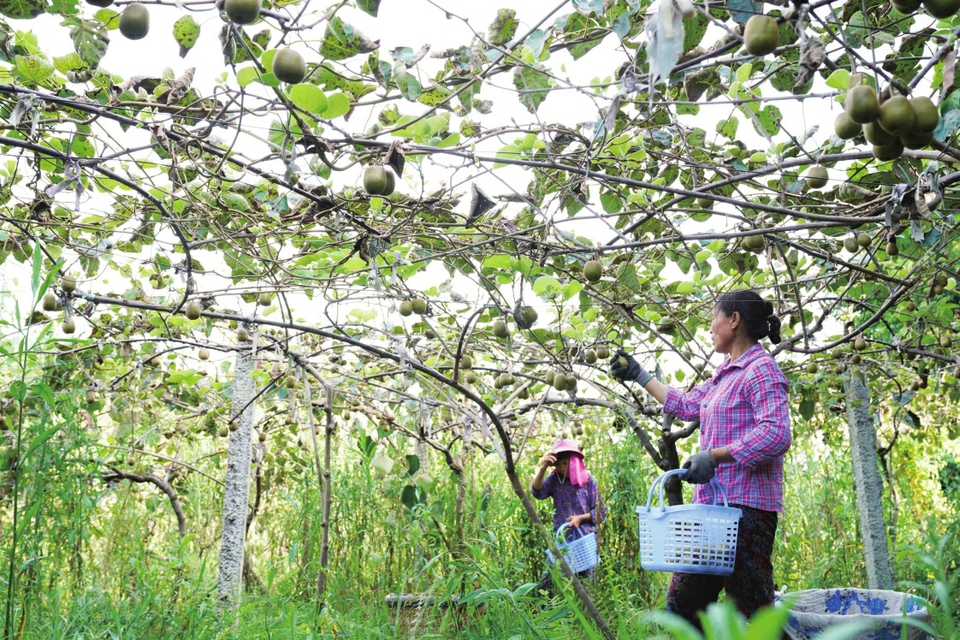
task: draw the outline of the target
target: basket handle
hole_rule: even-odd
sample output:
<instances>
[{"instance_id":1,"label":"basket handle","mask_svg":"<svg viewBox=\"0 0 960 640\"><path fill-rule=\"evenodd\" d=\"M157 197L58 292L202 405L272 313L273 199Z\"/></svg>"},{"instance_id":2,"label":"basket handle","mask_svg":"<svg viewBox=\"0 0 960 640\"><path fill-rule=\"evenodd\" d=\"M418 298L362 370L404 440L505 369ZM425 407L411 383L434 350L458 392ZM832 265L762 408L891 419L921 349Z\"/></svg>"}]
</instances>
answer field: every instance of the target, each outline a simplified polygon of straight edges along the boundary
<instances>
[{"instance_id":1,"label":"basket handle","mask_svg":"<svg viewBox=\"0 0 960 640\"><path fill-rule=\"evenodd\" d=\"M568 542L565 537L565 533L570 527L569 523L565 523L557 530L556 537L556 542L558 547L564 546ZM578 528L570 529L578 534L573 538L575 540L586 535Z\"/></svg>"},{"instance_id":2,"label":"basket handle","mask_svg":"<svg viewBox=\"0 0 960 640\"><path fill-rule=\"evenodd\" d=\"M649 490L647 504L646 503L647 510L650 510L654 492L659 485L659 497L661 508L664 508L664 488L666 479L677 474L682 478L689 472L685 469L676 469L667 472L658 477ZM728 507L727 496L723 487L714 477L709 483L714 492L714 505L718 495L722 498L724 507Z\"/></svg>"}]
</instances>

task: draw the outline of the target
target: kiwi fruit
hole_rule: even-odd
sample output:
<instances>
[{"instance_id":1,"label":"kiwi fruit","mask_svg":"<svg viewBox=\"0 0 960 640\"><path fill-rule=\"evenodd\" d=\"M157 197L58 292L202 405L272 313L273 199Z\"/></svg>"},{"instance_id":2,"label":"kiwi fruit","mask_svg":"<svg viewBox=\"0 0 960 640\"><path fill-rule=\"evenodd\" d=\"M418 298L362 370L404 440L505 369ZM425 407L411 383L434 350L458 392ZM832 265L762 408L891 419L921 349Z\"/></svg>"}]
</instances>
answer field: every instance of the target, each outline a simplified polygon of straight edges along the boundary
<instances>
[{"instance_id":1,"label":"kiwi fruit","mask_svg":"<svg viewBox=\"0 0 960 640\"><path fill-rule=\"evenodd\" d=\"M837 137L843 140L849 140L854 138L861 134L862 130L862 125L852 121L846 111L842 111L838 115L835 120L834 126Z\"/></svg>"},{"instance_id":2,"label":"kiwi fruit","mask_svg":"<svg viewBox=\"0 0 960 640\"><path fill-rule=\"evenodd\" d=\"M603 269L601 263L596 260L588 260L583 267L583 275L585 279L591 282L596 282L600 280L603 274Z\"/></svg>"},{"instance_id":3,"label":"kiwi fruit","mask_svg":"<svg viewBox=\"0 0 960 640\"><path fill-rule=\"evenodd\" d=\"M820 189L828 184L829 174L827 168L821 165L814 165L806 172L805 181L808 187L812 189Z\"/></svg>"},{"instance_id":4,"label":"kiwi fruit","mask_svg":"<svg viewBox=\"0 0 960 640\"><path fill-rule=\"evenodd\" d=\"M915 113L908 98L902 95L894 95L880 106L880 114L877 121L882 128L890 134L897 137L912 130L915 120Z\"/></svg>"},{"instance_id":5,"label":"kiwi fruit","mask_svg":"<svg viewBox=\"0 0 960 640\"><path fill-rule=\"evenodd\" d=\"M925 10L932 16L939 19L945 19L953 16L960 8L960 0L924 0L922 4Z\"/></svg>"},{"instance_id":6,"label":"kiwi fruit","mask_svg":"<svg viewBox=\"0 0 960 640\"><path fill-rule=\"evenodd\" d=\"M149 11L143 4L136 2L127 6L121 13L118 22L118 28L121 34L127 38L133 40L138 40L143 38L148 34L149 28Z\"/></svg>"},{"instance_id":7,"label":"kiwi fruit","mask_svg":"<svg viewBox=\"0 0 960 640\"><path fill-rule=\"evenodd\" d=\"M899 139L888 145L874 145L872 151L875 158L881 161L888 161L896 159L902 155L904 148L903 143Z\"/></svg>"},{"instance_id":8,"label":"kiwi fruit","mask_svg":"<svg viewBox=\"0 0 960 640\"><path fill-rule=\"evenodd\" d=\"M880 146L892 144L897 138L886 131L875 121L862 125L862 130L865 138L870 144Z\"/></svg>"},{"instance_id":9,"label":"kiwi fruit","mask_svg":"<svg viewBox=\"0 0 960 640\"><path fill-rule=\"evenodd\" d=\"M853 87L848 90L845 100L844 105L845 110L851 120L856 123L865 124L876 120L880 114L880 104L876 93L873 88L868 85L861 84Z\"/></svg>"},{"instance_id":10,"label":"kiwi fruit","mask_svg":"<svg viewBox=\"0 0 960 640\"><path fill-rule=\"evenodd\" d=\"M743 39L745 48L750 55L761 56L774 52L780 44L780 31L775 19L765 15L754 15L747 22L744 28Z\"/></svg>"},{"instance_id":11,"label":"kiwi fruit","mask_svg":"<svg viewBox=\"0 0 960 640\"><path fill-rule=\"evenodd\" d=\"M936 129L939 123L939 112L937 107L930 98L923 96L911 98L909 102L915 116L913 128L911 130L912 133L922 133L931 132Z\"/></svg>"}]
</instances>

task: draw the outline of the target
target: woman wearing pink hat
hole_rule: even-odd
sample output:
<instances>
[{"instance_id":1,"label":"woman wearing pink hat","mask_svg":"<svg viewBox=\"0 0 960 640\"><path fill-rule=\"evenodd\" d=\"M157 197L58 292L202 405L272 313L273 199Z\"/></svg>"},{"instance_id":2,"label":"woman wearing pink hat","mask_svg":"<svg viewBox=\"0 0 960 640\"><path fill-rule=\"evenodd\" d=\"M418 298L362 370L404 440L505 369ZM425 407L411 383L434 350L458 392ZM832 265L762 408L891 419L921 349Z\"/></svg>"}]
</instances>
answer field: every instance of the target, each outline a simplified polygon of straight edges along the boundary
<instances>
[{"instance_id":1,"label":"woman wearing pink hat","mask_svg":"<svg viewBox=\"0 0 960 640\"><path fill-rule=\"evenodd\" d=\"M565 524L585 535L596 532L596 527L605 519L605 511L595 478L587 471L584 462L584 455L572 440L561 439L540 459L537 473L532 481L532 496L541 500L552 497L554 504L553 526L555 531ZM538 587L549 592L552 588L551 573L545 570ZM595 574L595 567L577 574L592 580ZM545 478L548 467L554 467L554 471Z\"/></svg>"}]
</instances>

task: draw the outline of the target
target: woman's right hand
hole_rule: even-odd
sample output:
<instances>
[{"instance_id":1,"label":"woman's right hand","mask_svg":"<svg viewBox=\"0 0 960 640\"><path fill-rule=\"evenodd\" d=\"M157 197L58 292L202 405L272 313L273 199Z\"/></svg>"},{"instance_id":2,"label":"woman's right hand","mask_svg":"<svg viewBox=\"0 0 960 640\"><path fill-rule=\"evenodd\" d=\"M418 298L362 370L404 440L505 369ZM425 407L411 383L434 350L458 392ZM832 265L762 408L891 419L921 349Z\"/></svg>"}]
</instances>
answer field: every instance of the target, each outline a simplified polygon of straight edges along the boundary
<instances>
[{"instance_id":1,"label":"woman's right hand","mask_svg":"<svg viewBox=\"0 0 960 640\"><path fill-rule=\"evenodd\" d=\"M556 462L556 458L555 454L547 452L540 460L540 467L543 469L554 466Z\"/></svg>"}]
</instances>

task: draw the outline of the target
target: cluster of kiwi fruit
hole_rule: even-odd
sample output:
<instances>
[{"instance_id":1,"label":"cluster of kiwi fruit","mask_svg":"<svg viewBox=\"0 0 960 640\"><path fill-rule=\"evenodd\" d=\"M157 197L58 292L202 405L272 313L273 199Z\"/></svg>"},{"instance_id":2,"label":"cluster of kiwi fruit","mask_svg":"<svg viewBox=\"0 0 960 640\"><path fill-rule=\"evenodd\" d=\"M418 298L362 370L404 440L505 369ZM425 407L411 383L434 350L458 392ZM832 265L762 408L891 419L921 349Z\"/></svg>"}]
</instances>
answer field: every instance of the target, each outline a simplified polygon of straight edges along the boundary
<instances>
[{"instance_id":1,"label":"cluster of kiwi fruit","mask_svg":"<svg viewBox=\"0 0 960 640\"><path fill-rule=\"evenodd\" d=\"M395 176L391 170L379 165L373 165L366 168L363 174L363 188L369 195L388 196L394 192L395 186Z\"/></svg>"},{"instance_id":2,"label":"cluster of kiwi fruit","mask_svg":"<svg viewBox=\"0 0 960 640\"><path fill-rule=\"evenodd\" d=\"M561 371L548 371L545 376L546 383L558 391L564 391L566 390L575 391L577 386L577 377L572 373L565 373Z\"/></svg>"},{"instance_id":3,"label":"cluster of kiwi fruit","mask_svg":"<svg viewBox=\"0 0 960 640\"><path fill-rule=\"evenodd\" d=\"M920 8L921 5L932 16L939 19L943 19L950 18L960 10L960 0L891 0L891 5L899 12L905 15L911 14Z\"/></svg>"},{"instance_id":4,"label":"cluster of kiwi fruit","mask_svg":"<svg viewBox=\"0 0 960 640\"><path fill-rule=\"evenodd\" d=\"M426 314L428 307L427 301L419 297L414 298L401 301L399 305L399 312L401 316L407 317L415 313L419 315L423 315Z\"/></svg>"},{"instance_id":5,"label":"cluster of kiwi fruit","mask_svg":"<svg viewBox=\"0 0 960 640\"><path fill-rule=\"evenodd\" d=\"M845 140L852 139L861 134L873 147L873 157L883 161L896 159L901 156L905 148L918 149L929 145L933 139L933 133L939 123L939 111L931 99L924 96L911 98L894 91L889 85L878 94L862 74L853 74L844 102L844 110L835 119L835 132L838 137Z\"/></svg>"}]
</instances>

